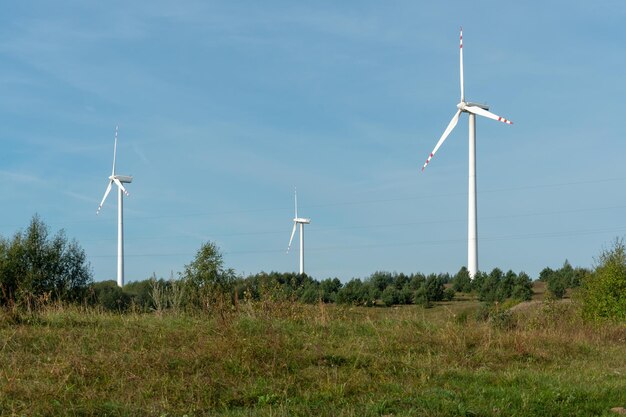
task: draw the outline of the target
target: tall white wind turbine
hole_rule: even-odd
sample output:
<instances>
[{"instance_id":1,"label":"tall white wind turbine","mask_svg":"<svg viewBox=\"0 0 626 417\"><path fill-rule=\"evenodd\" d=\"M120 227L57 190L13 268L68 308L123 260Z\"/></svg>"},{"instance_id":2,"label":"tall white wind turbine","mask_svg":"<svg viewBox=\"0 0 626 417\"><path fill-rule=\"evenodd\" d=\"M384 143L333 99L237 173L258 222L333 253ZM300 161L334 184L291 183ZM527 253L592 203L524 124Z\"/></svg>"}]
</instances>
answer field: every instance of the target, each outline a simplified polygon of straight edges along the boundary
<instances>
[{"instance_id":1,"label":"tall white wind turbine","mask_svg":"<svg viewBox=\"0 0 626 417\"><path fill-rule=\"evenodd\" d=\"M300 266L299 273L302 274L304 273L304 224L309 224L311 221L311 219L298 217L297 202L297 192L295 189L294 193L295 197L295 216L293 220L294 223L289 244L287 249L287 253L288 253L294 236L296 231L297 226L299 225L300 249Z\"/></svg>"},{"instance_id":2,"label":"tall white wind turbine","mask_svg":"<svg viewBox=\"0 0 626 417\"><path fill-rule=\"evenodd\" d=\"M476 137L475 116L479 115L508 124L513 122L489 112L489 108L483 104L473 103L465 100L464 91L463 50L462 27L460 33L460 82L461 100L457 105L457 111L450 122L423 166L422 171L424 170L442 144L457 124L461 113L467 113L469 116L469 166L468 201L468 271L472 279L478 270L477 225L477 207L476 184L476 158L475 149Z\"/></svg>"},{"instance_id":3,"label":"tall white wind turbine","mask_svg":"<svg viewBox=\"0 0 626 417\"><path fill-rule=\"evenodd\" d=\"M117 283L119 287L123 287L124 283L124 253L123 230L123 194L129 195L123 184L132 182L132 176L118 175L115 172L118 129L116 125L114 149L112 173L109 177L109 181L102 200L97 210L96 214L98 214L111 190L114 182L118 189L118 242L117 265Z\"/></svg>"}]
</instances>

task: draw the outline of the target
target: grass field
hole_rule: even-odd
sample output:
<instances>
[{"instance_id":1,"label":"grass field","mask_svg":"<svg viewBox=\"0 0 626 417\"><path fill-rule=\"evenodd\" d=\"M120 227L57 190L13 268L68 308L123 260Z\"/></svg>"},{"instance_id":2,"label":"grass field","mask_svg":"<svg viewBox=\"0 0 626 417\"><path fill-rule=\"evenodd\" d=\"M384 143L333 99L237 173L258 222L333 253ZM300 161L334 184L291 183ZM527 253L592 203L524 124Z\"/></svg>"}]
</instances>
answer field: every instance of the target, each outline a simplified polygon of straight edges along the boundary
<instances>
[{"instance_id":1,"label":"grass field","mask_svg":"<svg viewBox=\"0 0 626 417\"><path fill-rule=\"evenodd\" d=\"M626 406L626 327L622 325L589 325L578 321L574 303L537 304L514 315L502 312L486 322L474 320L479 303L469 299L439 304L429 310L414 306L391 308L367 308L326 305L308 306L285 302L264 302L240 305L239 310L212 315L111 314L68 308L52 308L36 316L0 317L0 415L51 416L193 416L214 415L237 416L573 416L612 415L611 407Z\"/></svg>"}]
</instances>

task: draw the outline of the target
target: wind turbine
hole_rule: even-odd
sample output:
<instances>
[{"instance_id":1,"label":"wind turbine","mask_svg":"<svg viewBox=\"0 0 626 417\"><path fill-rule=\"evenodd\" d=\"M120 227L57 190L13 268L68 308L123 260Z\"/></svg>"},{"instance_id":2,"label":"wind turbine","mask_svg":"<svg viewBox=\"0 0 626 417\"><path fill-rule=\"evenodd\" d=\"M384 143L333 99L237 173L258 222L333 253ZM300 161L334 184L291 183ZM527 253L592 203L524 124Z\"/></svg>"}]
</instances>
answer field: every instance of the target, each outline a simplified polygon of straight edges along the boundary
<instances>
[{"instance_id":1,"label":"wind turbine","mask_svg":"<svg viewBox=\"0 0 626 417\"><path fill-rule=\"evenodd\" d=\"M512 124L512 122L506 119L488 111L489 109L487 105L470 102L465 100L464 91L463 48L462 27L460 33L460 82L461 100L457 105L457 111L450 122L423 166L422 171L424 170L442 144L457 124L461 113L468 113L469 117L469 170L468 193L468 270L470 277L474 277L478 270L477 239L477 207L476 184L476 139L475 116L479 115L508 124Z\"/></svg>"},{"instance_id":2,"label":"wind turbine","mask_svg":"<svg viewBox=\"0 0 626 417\"><path fill-rule=\"evenodd\" d=\"M298 217L297 202L297 190L294 190L295 202L295 216L293 220L294 223L287 251L288 254L294 236L296 231L297 225L301 226L300 227L300 268L299 273L302 274L304 273L304 224L308 224L312 221L307 218L302 218Z\"/></svg>"},{"instance_id":3,"label":"wind turbine","mask_svg":"<svg viewBox=\"0 0 626 417\"><path fill-rule=\"evenodd\" d=\"M123 184L132 182L132 176L118 175L115 173L117 141L118 133L118 128L116 125L115 136L114 149L112 173L109 177L109 182L104 194L103 198L97 210L96 214L98 214L111 190L114 182L118 189L118 242L117 265L117 285L122 288L124 284L124 253L123 230L123 194L129 195Z\"/></svg>"}]
</instances>

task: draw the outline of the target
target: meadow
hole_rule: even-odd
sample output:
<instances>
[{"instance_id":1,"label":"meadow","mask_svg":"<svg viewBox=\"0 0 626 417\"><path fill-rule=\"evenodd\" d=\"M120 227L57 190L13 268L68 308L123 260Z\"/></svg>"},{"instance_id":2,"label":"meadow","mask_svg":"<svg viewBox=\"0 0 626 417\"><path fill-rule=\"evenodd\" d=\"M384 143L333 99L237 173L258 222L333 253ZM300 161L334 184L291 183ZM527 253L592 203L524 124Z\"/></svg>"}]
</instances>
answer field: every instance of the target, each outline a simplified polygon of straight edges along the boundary
<instances>
[{"instance_id":1,"label":"meadow","mask_svg":"<svg viewBox=\"0 0 626 417\"><path fill-rule=\"evenodd\" d=\"M594 324L582 322L575 303L565 302L534 303L493 311L488 318L482 314L480 304L471 297L458 297L454 301L436 303L432 309L412 305L388 308L344 306L329 304L308 305L284 300L249 301L208 313L136 313L118 314L80 307L50 306L40 313L12 315L5 311L0 319L0 415L7 416L382 416L571 416L614 415L610 408L626 406L626 326L618 324Z\"/></svg>"}]
</instances>

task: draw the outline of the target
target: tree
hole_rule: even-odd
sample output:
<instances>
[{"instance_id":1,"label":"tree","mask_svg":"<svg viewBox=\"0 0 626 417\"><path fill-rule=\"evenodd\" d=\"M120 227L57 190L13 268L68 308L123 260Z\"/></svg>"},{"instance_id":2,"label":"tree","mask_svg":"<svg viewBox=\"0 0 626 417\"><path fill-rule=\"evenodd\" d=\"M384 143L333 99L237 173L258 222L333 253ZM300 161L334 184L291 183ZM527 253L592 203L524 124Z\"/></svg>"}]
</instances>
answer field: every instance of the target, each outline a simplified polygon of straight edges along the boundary
<instances>
[{"instance_id":1,"label":"tree","mask_svg":"<svg viewBox=\"0 0 626 417\"><path fill-rule=\"evenodd\" d=\"M395 285L389 285L384 289L382 293L381 298L385 306L391 306L395 304L399 304L400 296L400 291L396 289Z\"/></svg>"},{"instance_id":2,"label":"tree","mask_svg":"<svg viewBox=\"0 0 626 417\"><path fill-rule=\"evenodd\" d=\"M477 291L479 294L488 276L485 272L479 271L477 271L475 275L472 278L471 284L472 286L472 290Z\"/></svg>"},{"instance_id":3,"label":"tree","mask_svg":"<svg viewBox=\"0 0 626 417\"><path fill-rule=\"evenodd\" d=\"M469 272L464 265L456 274L453 279L453 289L458 292L462 292L467 293L471 292L472 286L471 280Z\"/></svg>"},{"instance_id":4,"label":"tree","mask_svg":"<svg viewBox=\"0 0 626 417\"><path fill-rule=\"evenodd\" d=\"M504 274L499 268L494 268L490 273L484 280L479 290L479 300L485 302L492 303L498 301L503 301L505 298L505 292L500 289Z\"/></svg>"},{"instance_id":5,"label":"tree","mask_svg":"<svg viewBox=\"0 0 626 417\"><path fill-rule=\"evenodd\" d=\"M48 300L73 302L83 300L86 295L87 289L92 280L92 274L83 249L74 240L69 241L62 230L52 237L49 236L48 226L35 214L25 232L17 232L11 240L1 239L0 247L0 305L6 305L12 303L25 304L31 307L42 301Z\"/></svg>"},{"instance_id":6,"label":"tree","mask_svg":"<svg viewBox=\"0 0 626 417\"><path fill-rule=\"evenodd\" d=\"M546 282L548 281L554 272L551 268L547 267L540 272L539 277L539 281Z\"/></svg>"},{"instance_id":7,"label":"tree","mask_svg":"<svg viewBox=\"0 0 626 417\"><path fill-rule=\"evenodd\" d=\"M230 295L235 279L235 272L231 269L224 269L222 256L217 245L212 242L207 242L202 244L193 261L189 264L185 266L185 270L182 275L188 290L189 301L193 306L207 309L209 305L217 301L223 302L227 294Z\"/></svg>"},{"instance_id":8,"label":"tree","mask_svg":"<svg viewBox=\"0 0 626 417\"><path fill-rule=\"evenodd\" d=\"M341 289L342 285L341 281L337 278L328 278L321 281L320 284L320 288L322 301L326 303L333 302L336 300L336 296L339 290Z\"/></svg>"},{"instance_id":9,"label":"tree","mask_svg":"<svg viewBox=\"0 0 626 417\"><path fill-rule=\"evenodd\" d=\"M115 280L100 281L92 285L93 297L92 303L106 310L122 313L127 312L132 303L132 296L124 291L124 289L120 288Z\"/></svg>"},{"instance_id":10,"label":"tree","mask_svg":"<svg viewBox=\"0 0 626 417\"><path fill-rule=\"evenodd\" d=\"M500 288L501 296L505 299L510 298L511 296L518 277L516 273L511 270L509 270L503 277L500 284Z\"/></svg>"},{"instance_id":11,"label":"tree","mask_svg":"<svg viewBox=\"0 0 626 417\"><path fill-rule=\"evenodd\" d=\"M357 278L358 279L353 279L348 282L337 292L336 301L339 304L352 304L359 305L364 304L369 306L374 304L375 300L373 296L377 289L366 284Z\"/></svg>"},{"instance_id":12,"label":"tree","mask_svg":"<svg viewBox=\"0 0 626 417\"><path fill-rule=\"evenodd\" d=\"M430 308L431 306L431 300L429 300L428 295L426 289L426 285L422 285L415 291L413 301L416 305L419 305L425 308Z\"/></svg>"},{"instance_id":13,"label":"tree","mask_svg":"<svg viewBox=\"0 0 626 417\"><path fill-rule=\"evenodd\" d=\"M531 300L533 292L532 287L532 282L529 276L524 272L520 272L515 280L511 295L511 299L512 298L523 301L527 301Z\"/></svg>"},{"instance_id":14,"label":"tree","mask_svg":"<svg viewBox=\"0 0 626 417\"><path fill-rule=\"evenodd\" d=\"M583 280L581 291L581 296L583 308L583 315L587 318L593 320L607 320L626 321L626 249L622 239L616 239L611 248L604 250L596 261L597 265L592 273L586 276Z\"/></svg>"},{"instance_id":15,"label":"tree","mask_svg":"<svg viewBox=\"0 0 626 417\"><path fill-rule=\"evenodd\" d=\"M425 289L427 298L429 302L436 301L442 301L444 296L444 283L442 277L434 274L432 274L427 277L425 284Z\"/></svg>"},{"instance_id":16,"label":"tree","mask_svg":"<svg viewBox=\"0 0 626 417\"><path fill-rule=\"evenodd\" d=\"M567 283L565 278L562 274L558 273L551 274L553 275L548 279L547 284L548 291L555 297L553 298L559 299L563 298L566 292L567 287Z\"/></svg>"},{"instance_id":17,"label":"tree","mask_svg":"<svg viewBox=\"0 0 626 417\"><path fill-rule=\"evenodd\" d=\"M409 286L413 291L417 290L425 283L426 279L426 278L423 274L419 273L415 273L410 276L409 282Z\"/></svg>"},{"instance_id":18,"label":"tree","mask_svg":"<svg viewBox=\"0 0 626 417\"><path fill-rule=\"evenodd\" d=\"M391 273L382 271L376 271L371 275L367 281L377 290L381 293L385 290L385 288L393 283L393 278Z\"/></svg>"}]
</instances>

